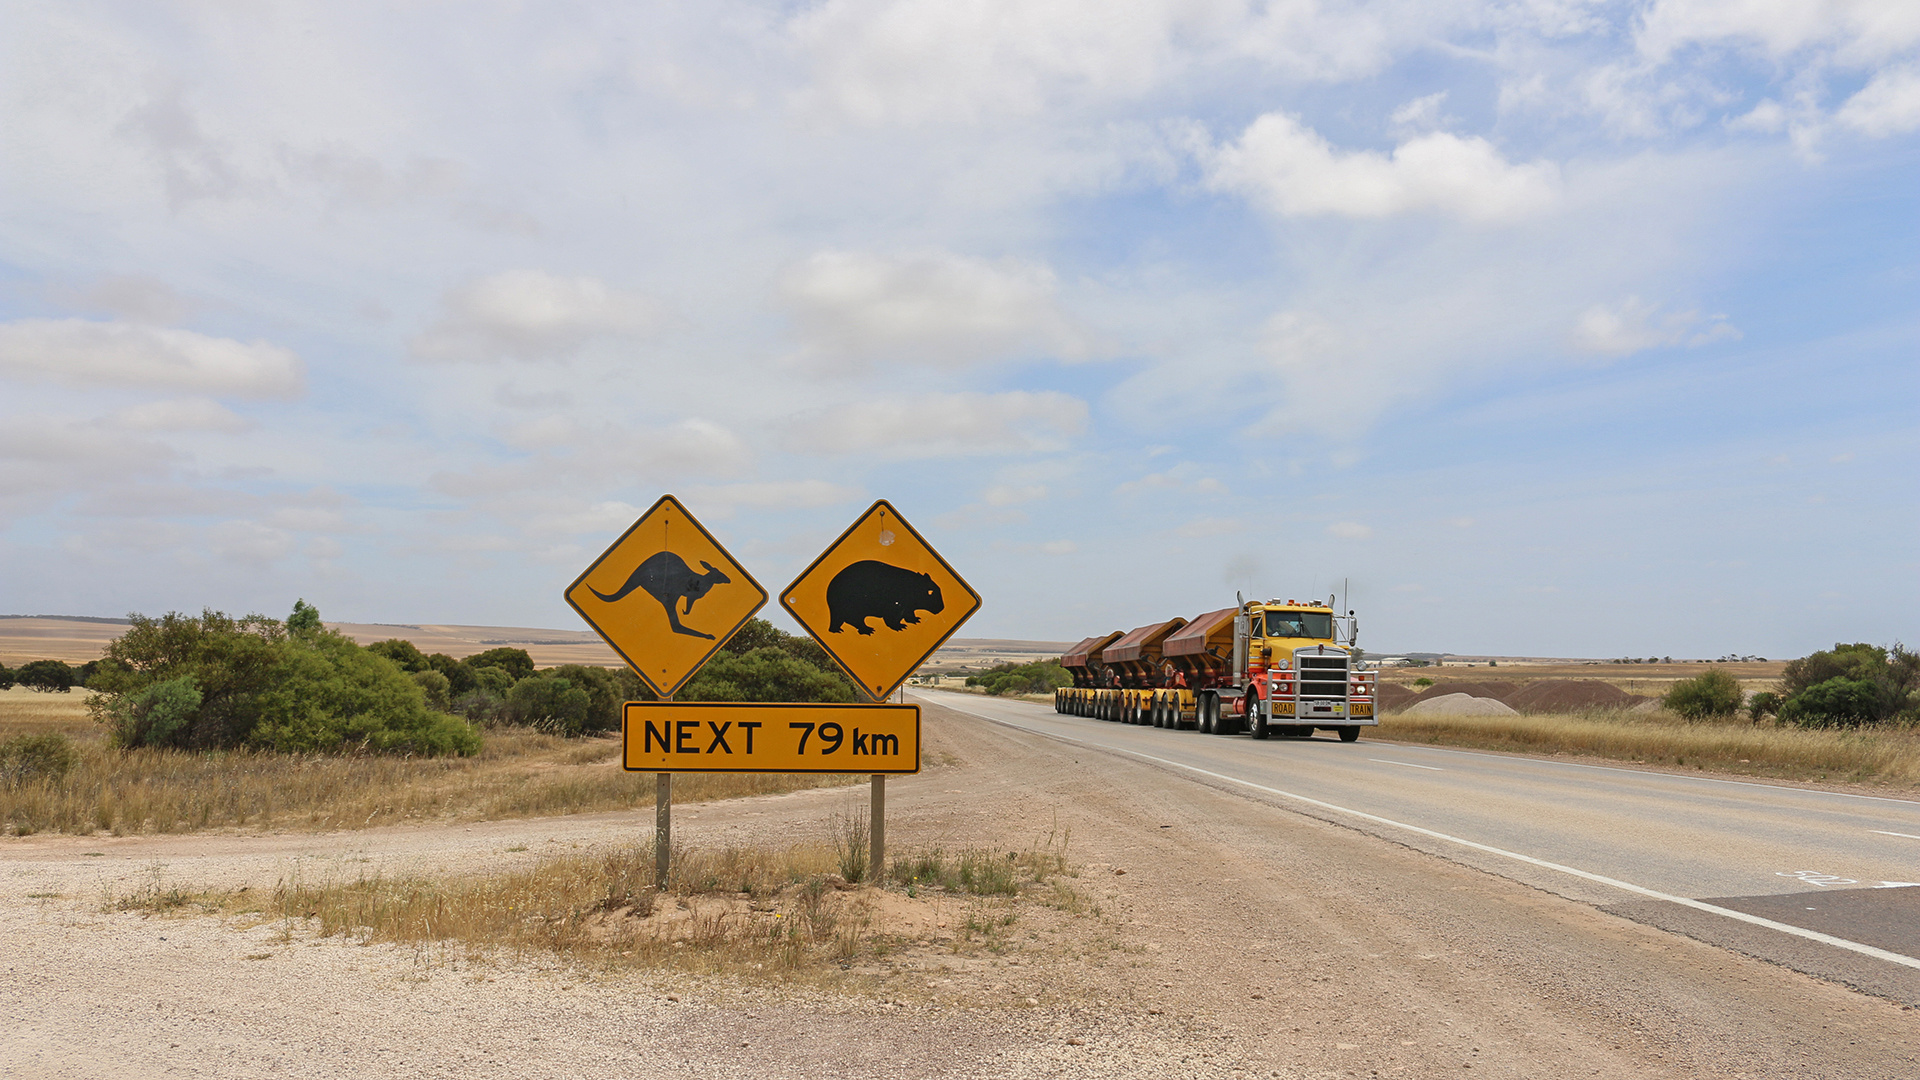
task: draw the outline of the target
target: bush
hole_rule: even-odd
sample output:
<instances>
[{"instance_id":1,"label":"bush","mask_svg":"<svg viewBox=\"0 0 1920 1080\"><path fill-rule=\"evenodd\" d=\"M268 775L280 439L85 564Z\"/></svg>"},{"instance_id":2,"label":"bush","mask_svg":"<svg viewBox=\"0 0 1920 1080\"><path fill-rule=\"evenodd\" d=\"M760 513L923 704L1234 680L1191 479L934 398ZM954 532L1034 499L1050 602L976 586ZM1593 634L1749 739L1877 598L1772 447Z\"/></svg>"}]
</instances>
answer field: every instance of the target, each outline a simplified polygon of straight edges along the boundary
<instances>
[{"instance_id":1,"label":"bush","mask_svg":"<svg viewBox=\"0 0 1920 1080\"><path fill-rule=\"evenodd\" d=\"M35 780L59 781L75 766L77 756L66 736L55 734L17 736L0 742L0 784L8 787Z\"/></svg>"},{"instance_id":2,"label":"bush","mask_svg":"<svg viewBox=\"0 0 1920 1080\"><path fill-rule=\"evenodd\" d=\"M826 673L837 675L842 671L824 648L810 637L785 633L764 619L752 618L722 645L722 651L735 656L741 656L765 648L775 648Z\"/></svg>"},{"instance_id":3,"label":"bush","mask_svg":"<svg viewBox=\"0 0 1920 1080\"><path fill-rule=\"evenodd\" d=\"M966 681L967 686L981 686L994 695L1032 694L1047 694L1056 688L1072 684L1072 676L1055 659L1024 664L1006 663L969 676Z\"/></svg>"},{"instance_id":4,"label":"bush","mask_svg":"<svg viewBox=\"0 0 1920 1080\"><path fill-rule=\"evenodd\" d=\"M428 670L432 667L428 658L411 642L404 639L395 638L372 643L366 646L369 651L389 659L406 672L416 673Z\"/></svg>"},{"instance_id":5,"label":"bush","mask_svg":"<svg viewBox=\"0 0 1920 1080\"><path fill-rule=\"evenodd\" d=\"M147 746L158 747L177 745L182 732L191 724L204 699L190 674L151 684L135 694L120 696L112 701L107 712L112 743L123 748Z\"/></svg>"},{"instance_id":6,"label":"bush","mask_svg":"<svg viewBox=\"0 0 1920 1080\"><path fill-rule=\"evenodd\" d=\"M466 721L427 708L425 690L389 659L324 628L312 606L301 603L288 623L301 628L292 634L276 620L253 614L239 620L209 609L197 618L171 613L157 620L134 614L130 631L110 644L93 686L102 693L87 704L122 746L166 746L185 749L224 749L245 746L296 752L355 750L433 754L475 752L480 737Z\"/></svg>"},{"instance_id":7,"label":"bush","mask_svg":"<svg viewBox=\"0 0 1920 1080\"><path fill-rule=\"evenodd\" d=\"M431 755L476 753L480 736L464 720L428 709L423 689L390 661L365 650L338 632L321 630L287 639L273 685L259 696L259 720L247 742L277 751L330 752L358 749Z\"/></svg>"},{"instance_id":8,"label":"bush","mask_svg":"<svg viewBox=\"0 0 1920 1080\"><path fill-rule=\"evenodd\" d=\"M621 724L624 701L632 700L651 700L653 696L635 674L628 668L613 669L575 664L548 669L542 674L565 679L589 695L591 703L587 718L579 733L599 732L617 730Z\"/></svg>"},{"instance_id":9,"label":"bush","mask_svg":"<svg viewBox=\"0 0 1920 1080\"><path fill-rule=\"evenodd\" d=\"M510 722L540 727L568 736L580 735L586 728L593 712L593 697L586 691L567 678L537 675L517 682L506 697L506 716Z\"/></svg>"},{"instance_id":10,"label":"bush","mask_svg":"<svg viewBox=\"0 0 1920 1080\"><path fill-rule=\"evenodd\" d=\"M819 702L850 703L857 700L853 685L842 674L826 672L779 647L762 647L742 655L719 652L682 690L677 699L689 701L764 702Z\"/></svg>"},{"instance_id":11,"label":"bush","mask_svg":"<svg viewBox=\"0 0 1920 1080\"><path fill-rule=\"evenodd\" d=\"M1780 720L1805 727L1853 727L1876 723L1882 713L1880 688L1872 680L1838 677L1815 684L1788 699L1780 709Z\"/></svg>"},{"instance_id":12,"label":"bush","mask_svg":"<svg viewBox=\"0 0 1920 1080\"><path fill-rule=\"evenodd\" d=\"M445 675L431 669L412 671L411 677L415 683L421 687L429 707L442 712L450 711L451 694L449 681Z\"/></svg>"},{"instance_id":13,"label":"bush","mask_svg":"<svg viewBox=\"0 0 1920 1080\"><path fill-rule=\"evenodd\" d=\"M1752 695L1747 704L1750 718L1756 722L1779 712L1782 700L1778 694L1770 691L1762 691Z\"/></svg>"},{"instance_id":14,"label":"bush","mask_svg":"<svg viewBox=\"0 0 1920 1080\"><path fill-rule=\"evenodd\" d=\"M0 664L0 692L9 689L15 684L15 679L12 671L3 664Z\"/></svg>"},{"instance_id":15,"label":"bush","mask_svg":"<svg viewBox=\"0 0 1920 1080\"><path fill-rule=\"evenodd\" d=\"M40 692L50 692L69 693L78 680L73 669L63 662L56 660L37 660L25 664L13 672L13 678L16 683Z\"/></svg>"},{"instance_id":16,"label":"bush","mask_svg":"<svg viewBox=\"0 0 1920 1080\"><path fill-rule=\"evenodd\" d=\"M1677 682L1662 699L1662 704L1669 710L1689 720L1699 720L1730 715L1738 710L1742 702L1743 694L1736 679L1725 670L1717 667L1711 667L1699 676Z\"/></svg>"},{"instance_id":17,"label":"bush","mask_svg":"<svg viewBox=\"0 0 1920 1080\"><path fill-rule=\"evenodd\" d=\"M455 659L443 653L436 653L428 656L427 661L430 668L446 677L449 683L449 693L455 697L469 693L478 687L477 677L473 669L463 661Z\"/></svg>"},{"instance_id":18,"label":"bush","mask_svg":"<svg viewBox=\"0 0 1920 1080\"><path fill-rule=\"evenodd\" d=\"M490 725L505 722L507 717L506 699L502 695L483 688L478 688L453 697L450 710L455 714L466 717L469 721L477 724Z\"/></svg>"},{"instance_id":19,"label":"bush","mask_svg":"<svg viewBox=\"0 0 1920 1080\"><path fill-rule=\"evenodd\" d=\"M507 647L496 647L466 658L467 666L476 670L487 668L500 669L515 682L534 675L535 665L529 653L523 649Z\"/></svg>"},{"instance_id":20,"label":"bush","mask_svg":"<svg viewBox=\"0 0 1920 1080\"><path fill-rule=\"evenodd\" d=\"M1917 691L1920 687L1920 657L1897 642L1889 649L1863 643L1841 644L1788 663L1779 688L1786 697L1778 712L1782 720L1806 726L1855 726L1877 724L1894 719L1915 720Z\"/></svg>"}]
</instances>

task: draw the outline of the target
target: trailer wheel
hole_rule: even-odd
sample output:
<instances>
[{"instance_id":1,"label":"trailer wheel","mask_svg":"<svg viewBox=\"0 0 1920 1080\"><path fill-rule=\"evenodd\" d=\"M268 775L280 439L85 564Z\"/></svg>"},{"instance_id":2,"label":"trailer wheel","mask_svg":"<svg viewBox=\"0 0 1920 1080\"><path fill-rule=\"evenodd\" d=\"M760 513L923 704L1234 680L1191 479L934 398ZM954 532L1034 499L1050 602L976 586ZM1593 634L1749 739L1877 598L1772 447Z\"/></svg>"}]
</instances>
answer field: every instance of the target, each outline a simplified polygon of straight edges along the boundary
<instances>
[{"instance_id":1,"label":"trailer wheel","mask_svg":"<svg viewBox=\"0 0 1920 1080\"><path fill-rule=\"evenodd\" d=\"M1360 727L1356 725L1341 726L1338 730L1340 740L1345 743L1352 743L1358 741L1360 734Z\"/></svg>"},{"instance_id":2,"label":"trailer wheel","mask_svg":"<svg viewBox=\"0 0 1920 1080\"><path fill-rule=\"evenodd\" d=\"M1213 720L1211 706L1214 699L1210 693L1202 692L1196 698L1196 729L1203 734L1213 734Z\"/></svg>"}]
</instances>

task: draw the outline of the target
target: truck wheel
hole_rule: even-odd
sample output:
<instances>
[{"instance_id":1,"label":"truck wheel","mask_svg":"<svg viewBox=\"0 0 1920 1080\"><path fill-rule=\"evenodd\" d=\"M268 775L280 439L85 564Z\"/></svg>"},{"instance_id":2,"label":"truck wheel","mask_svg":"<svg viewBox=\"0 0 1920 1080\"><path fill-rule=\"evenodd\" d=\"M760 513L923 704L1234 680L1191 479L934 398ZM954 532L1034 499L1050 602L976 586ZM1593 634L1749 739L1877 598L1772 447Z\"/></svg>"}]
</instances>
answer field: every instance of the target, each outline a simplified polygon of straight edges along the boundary
<instances>
[{"instance_id":1,"label":"truck wheel","mask_svg":"<svg viewBox=\"0 0 1920 1080\"><path fill-rule=\"evenodd\" d=\"M1202 734L1212 734L1214 729L1212 707L1215 700L1212 694L1202 693L1196 699L1196 727Z\"/></svg>"},{"instance_id":2,"label":"truck wheel","mask_svg":"<svg viewBox=\"0 0 1920 1080\"><path fill-rule=\"evenodd\" d=\"M1360 734L1360 727L1356 725L1341 726L1338 730L1340 740L1345 743L1350 743L1358 741Z\"/></svg>"},{"instance_id":3,"label":"truck wheel","mask_svg":"<svg viewBox=\"0 0 1920 1080\"><path fill-rule=\"evenodd\" d=\"M1270 735L1267 719L1256 710L1249 733L1254 740L1266 740Z\"/></svg>"}]
</instances>

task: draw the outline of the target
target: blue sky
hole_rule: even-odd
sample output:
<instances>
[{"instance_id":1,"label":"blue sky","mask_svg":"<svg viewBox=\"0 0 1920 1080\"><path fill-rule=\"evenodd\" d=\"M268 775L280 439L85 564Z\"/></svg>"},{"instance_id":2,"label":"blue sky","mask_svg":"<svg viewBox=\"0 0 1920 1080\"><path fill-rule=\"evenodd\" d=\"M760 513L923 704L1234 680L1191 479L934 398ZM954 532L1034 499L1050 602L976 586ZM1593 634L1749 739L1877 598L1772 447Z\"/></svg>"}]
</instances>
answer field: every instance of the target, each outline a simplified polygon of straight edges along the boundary
<instances>
[{"instance_id":1,"label":"blue sky","mask_svg":"<svg viewBox=\"0 0 1920 1080\"><path fill-rule=\"evenodd\" d=\"M1797 655L1839 640L1914 640L1920 574L1920 6L1844 0L1718 0L1327 3L845 0L822 3L5 3L0 61L0 612L107 615L205 607L284 614L301 595L334 620L576 626L560 590L661 492L675 492L768 587L782 586L872 500L889 497L985 597L965 635L1066 639L1223 606L1236 590L1286 599L1347 588L1370 647L1543 655Z\"/></svg>"}]
</instances>

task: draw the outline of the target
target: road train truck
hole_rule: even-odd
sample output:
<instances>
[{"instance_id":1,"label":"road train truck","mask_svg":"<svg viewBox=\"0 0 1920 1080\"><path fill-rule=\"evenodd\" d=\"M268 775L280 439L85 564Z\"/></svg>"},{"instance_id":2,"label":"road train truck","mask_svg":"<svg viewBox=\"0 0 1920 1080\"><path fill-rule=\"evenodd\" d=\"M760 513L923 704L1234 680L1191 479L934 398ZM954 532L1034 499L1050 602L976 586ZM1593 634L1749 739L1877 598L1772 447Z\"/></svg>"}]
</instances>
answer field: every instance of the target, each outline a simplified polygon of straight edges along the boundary
<instances>
[{"instance_id":1,"label":"road train truck","mask_svg":"<svg viewBox=\"0 0 1920 1080\"><path fill-rule=\"evenodd\" d=\"M1256 739L1311 736L1316 729L1332 729L1347 743L1358 739L1361 726L1376 725L1376 672L1363 669L1354 614L1336 615L1331 597L1328 602L1285 600L1246 602L1188 619L1179 618L1091 637L1075 645L1060 661L1074 679L1073 685L1055 690L1055 711L1111 721L1228 735L1244 732Z\"/></svg>"}]
</instances>

